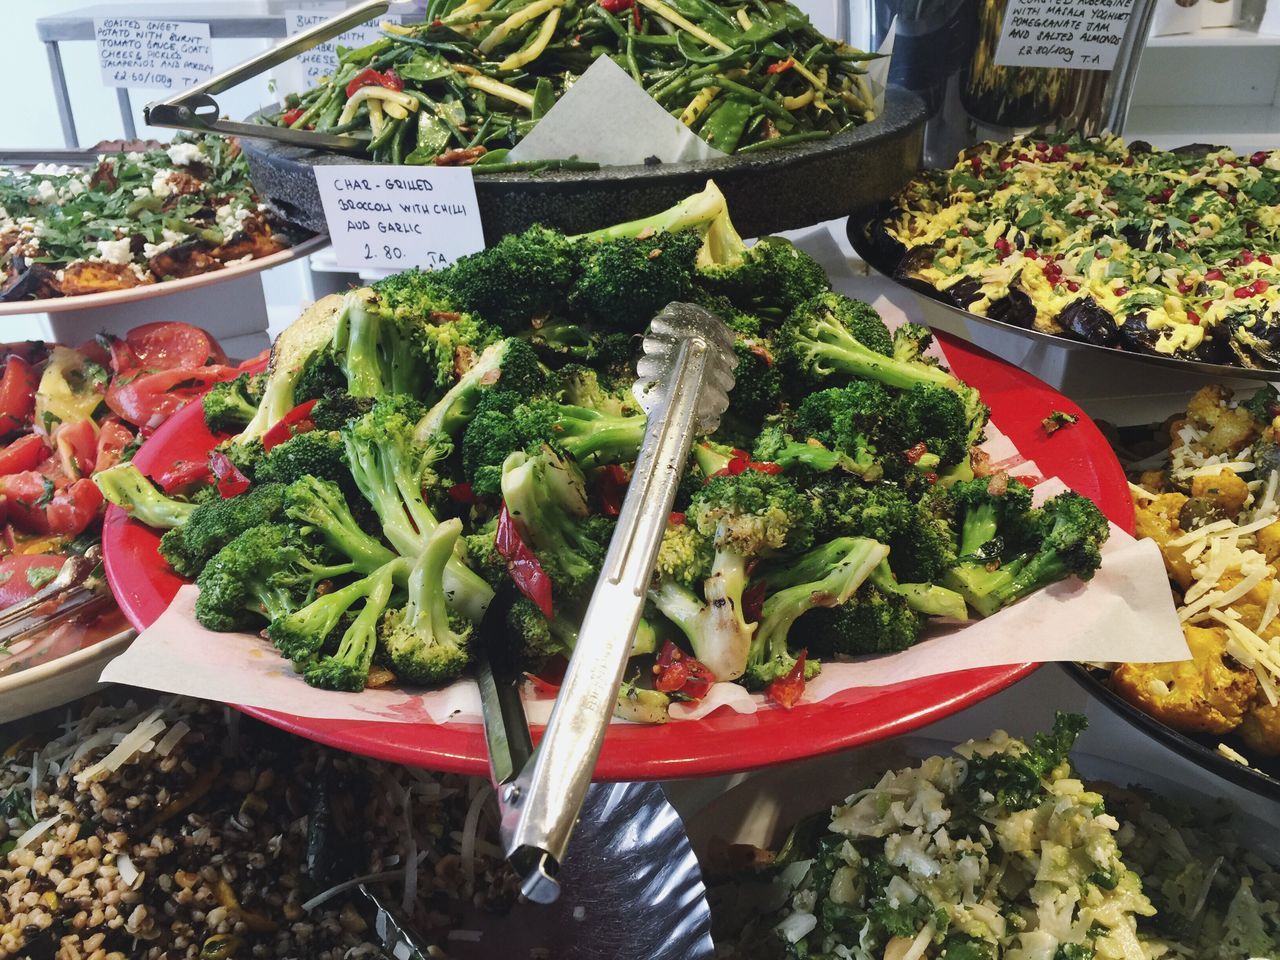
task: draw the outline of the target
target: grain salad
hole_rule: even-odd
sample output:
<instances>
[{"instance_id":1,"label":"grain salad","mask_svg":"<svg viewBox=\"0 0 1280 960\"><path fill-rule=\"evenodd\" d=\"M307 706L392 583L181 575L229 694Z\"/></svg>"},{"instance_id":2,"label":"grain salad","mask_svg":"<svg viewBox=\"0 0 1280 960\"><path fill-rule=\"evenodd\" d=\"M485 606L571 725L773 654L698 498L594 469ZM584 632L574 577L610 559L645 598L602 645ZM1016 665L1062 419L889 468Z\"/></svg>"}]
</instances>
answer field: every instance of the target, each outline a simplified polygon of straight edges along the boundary
<instances>
[{"instance_id":1,"label":"grain salad","mask_svg":"<svg viewBox=\"0 0 1280 960\"><path fill-rule=\"evenodd\" d=\"M220 706L168 697L152 705L101 705L68 719L55 739L39 744L23 741L7 750L0 781L0 958L79 960L239 960L274 957L319 960L381 956L355 882L362 877L389 902L400 905L432 947L431 957L444 957L451 932L479 913L506 911L518 895L499 849L484 838L493 826L489 785L471 778L436 775L340 753L272 730Z\"/></svg>"}]
</instances>

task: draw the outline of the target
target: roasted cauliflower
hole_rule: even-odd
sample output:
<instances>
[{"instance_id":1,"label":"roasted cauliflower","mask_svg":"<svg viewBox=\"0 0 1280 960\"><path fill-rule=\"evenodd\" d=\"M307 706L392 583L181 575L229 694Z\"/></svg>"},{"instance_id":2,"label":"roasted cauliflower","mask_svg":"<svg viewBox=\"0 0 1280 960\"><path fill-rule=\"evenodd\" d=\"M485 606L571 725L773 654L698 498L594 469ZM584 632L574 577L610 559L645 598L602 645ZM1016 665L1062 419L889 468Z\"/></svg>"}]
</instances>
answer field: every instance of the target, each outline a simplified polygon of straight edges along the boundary
<instances>
[{"instance_id":1,"label":"roasted cauliflower","mask_svg":"<svg viewBox=\"0 0 1280 960\"><path fill-rule=\"evenodd\" d=\"M1241 725L1257 690L1257 680L1253 672L1236 663L1226 652L1227 636L1224 627L1204 628L1187 624L1184 631L1193 659L1174 663L1140 664L1119 664L1112 673L1112 683L1117 692L1135 706L1171 727L1182 731L1221 734L1234 730Z\"/></svg>"},{"instance_id":2,"label":"roasted cauliflower","mask_svg":"<svg viewBox=\"0 0 1280 960\"><path fill-rule=\"evenodd\" d=\"M1165 493L1150 499L1135 495L1135 532L1137 537L1152 539L1161 551L1169 577L1185 591L1194 581L1191 563L1185 559L1183 548L1169 546L1170 542L1185 533L1180 524L1181 511L1190 498L1180 493Z\"/></svg>"},{"instance_id":3,"label":"roasted cauliflower","mask_svg":"<svg viewBox=\"0 0 1280 960\"><path fill-rule=\"evenodd\" d=\"M1251 752L1268 756L1280 755L1280 705L1273 705L1263 699L1261 703L1255 706L1248 712L1240 726L1238 732Z\"/></svg>"}]
</instances>

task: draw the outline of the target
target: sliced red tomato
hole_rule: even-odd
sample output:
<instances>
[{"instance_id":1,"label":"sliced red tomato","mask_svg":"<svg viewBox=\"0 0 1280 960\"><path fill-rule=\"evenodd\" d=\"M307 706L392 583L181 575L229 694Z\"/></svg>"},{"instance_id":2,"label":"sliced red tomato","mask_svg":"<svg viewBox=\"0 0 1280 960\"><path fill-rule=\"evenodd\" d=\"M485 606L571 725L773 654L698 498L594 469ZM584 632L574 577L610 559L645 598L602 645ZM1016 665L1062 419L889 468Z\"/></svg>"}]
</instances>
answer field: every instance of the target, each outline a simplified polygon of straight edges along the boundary
<instances>
[{"instance_id":1,"label":"sliced red tomato","mask_svg":"<svg viewBox=\"0 0 1280 960\"><path fill-rule=\"evenodd\" d=\"M237 369L241 371L250 370L267 364L270 358L271 349L268 347L255 356L242 361L237 365Z\"/></svg>"},{"instance_id":2,"label":"sliced red tomato","mask_svg":"<svg viewBox=\"0 0 1280 960\"><path fill-rule=\"evenodd\" d=\"M227 356L215 339L203 330L190 324L174 321L162 321L137 326L126 334L125 341L138 369L153 371L227 364Z\"/></svg>"},{"instance_id":3,"label":"sliced red tomato","mask_svg":"<svg viewBox=\"0 0 1280 960\"><path fill-rule=\"evenodd\" d=\"M134 441L134 434L129 428L115 417L107 417L100 423L93 469L95 473L109 468L122 462L124 450Z\"/></svg>"},{"instance_id":4,"label":"sliced red tomato","mask_svg":"<svg viewBox=\"0 0 1280 960\"><path fill-rule=\"evenodd\" d=\"M82 532L94 521L103 502L102 494L91 479L85 478L60 487L50 478L36 470L0 477L0 493L7 499L8 517L14 528L30 533L75 536Z\"/></svg>"},{"instance_id":5,"label":"sliced red tomato","mask_svg":"<svg viewBox=\"0 0 1280 960\"><path fill-rule=\"evenodd\" d=\"M208 461L180 460L153 478L167 495L193 487L209 483L213 476Z\"/></svg>"},{"instance_id":6,"label":"sliced red tomato","mask_svg":"<svg viewBox=\"0 0 1280 960\"><path fill-rule=\"evenodd\" d=\"M76 351L91 361L105 368L113 368L113 356L106 343L106 336L92 338L83 342L76 347Z\"/></svg>"},{"instance_id":7,"label":"sliced red tomato","mask_svg":"<svg viewBox=\"0 0 1280 960\"><path fill-rule=\"evenodd\" d=\"M142 373L132 377L117 377L108 389L105 398L108 407L124 420L136 426L154 429L189 402L201 396L215 383L233 378L240 374L236 368L222 365L212 365L203 367L164 370L152 373Z\"/></svg>"},{"instance_id":8,"label":"sliced red tomato","mask_svg":"<svg viewBox=\"0 0 1280 960\"><path fill-rule=\"evenodd\" d=\"M0 450L0 477L27 471L33 471L49 456L51 451L42 438L33 434L28 434L12 442Z\"/></svg>"},{"instance_id":9,"label":"sliced red tomato","mask_svg":"<svg viewBox=\"0 0 1280 960\"><path fill-rule=\"evenodd\" d=\"M13 355L6 360L3 375L0 379L0 436L27 429L31 424L35 408L35 396L40 377L38 372L24 357Z\"/></svg>"},{"instance_id":10,"label":"sliced red tomato","mask_svg":"<svg viewBox=\"0 0 1280 960\"><path fill-rule=\"evenodd\" d=\"M0 560L0 609L9 607L33 595L57 575L65 561L65 557L49 554L9 555Z\"/></svg>"},{"instance_id":11,"label":"sliced red tomato","mask_svg":"<svg viewBox=\"0 0 1280 960\"><path fill-rule=\"evenodd\" d=\"M59 424L55 429L52 437L62 470L69 478L76 479L90 474L94 471L97 454L98 431L92 419Z\"/></svg>"}]
</instances>

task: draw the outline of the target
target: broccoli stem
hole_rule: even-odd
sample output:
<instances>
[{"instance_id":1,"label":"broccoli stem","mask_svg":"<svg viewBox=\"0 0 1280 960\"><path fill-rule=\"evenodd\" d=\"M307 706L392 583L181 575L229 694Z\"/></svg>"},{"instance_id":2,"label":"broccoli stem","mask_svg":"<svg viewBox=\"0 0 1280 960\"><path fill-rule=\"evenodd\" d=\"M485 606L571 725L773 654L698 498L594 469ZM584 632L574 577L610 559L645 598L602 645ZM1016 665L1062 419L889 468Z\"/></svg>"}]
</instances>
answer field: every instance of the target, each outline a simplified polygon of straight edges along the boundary
<instances>
[{"instance_id":1,"label":"broccoli stem","mask_svg":"<svg viewBox=\"0 0 1280 960\"><path fill-rule=\"evenodd\" d=\"M337 590L318 597L304 607L273 619L267 630L268 637L282 653L296 664L305 667L323 647L324 642L341 621L351 606L368 596L385 582L389 585L396 579L406 575L409 564L402 558L397 558L363 578Z\"/></svg>"},{"instance_id":2,"label":"broccoli stem","mask_svg":"<svg viewBox=\"0 0 1280 960\"><path fill-rule=\"evenodd\" d=\"M1048 547L1043 547L1033 555L1019 557L1003 563L993 570L980 563L961 563L950 569L944 576L944 584L958 591L982 618L990 616L1002 608L1053 583L1066 578L1075 572L1056 551Z\"/></svg>"},{"instance_id":3,"label":"broccoli stem","mask_svg":"<svg viewBox=\"0 0 1280 960\"><path fill-rule=\"evenodd\" d=\"M724 603L716 603L710 590L712 578L707 581L707 602L703 602L688 588L673 581L664 579L649 591L649 598L663 615L680 629L689 641L695 657L707 666L719 681L736 680L745 671L754 627L746 625L735 607Z\"/></svg>"},{"instance_id":4,"label":"broccoli stem","mask_svg":"<svg viewBox=\"0 0 1280 960\"><path fill-rule=\"evenodd\" d=\"M957 592L932 583L899 583L894 576L887 561L877 565L868 578L875 587L885 594L895 594L903 598L911 609L926 616L947 618L962 621L968 619L968 612L964 597Z\"/></svg>"},{"instance_id":5,"label":"broccoli stem","mask_svg":"<svg viewBox=\"0 0 1280 960\"><path fill-rule=\"evenodd\" d=\"M291 518L313 529L332 550L350 558L356 570L367 575L395 558L393 553L359 527L345 499L337 485L311 476L304 476L289 486L286 493L286 514Z\"/></svg>"},{"instance_id":6,"label":"broccoli stem","mask_svg":"<svg viewBox=\"0 0 1280 960\"><path fill-rule=\"evenodd\" d=\"M364 593L364 604L354 620L344 632L336 653L308 666L304 675L307 683L318 687L349 692L358 692L364 689L377 643L379 622L389 602L394 585L394 573L392 565L388 564L365 579L368 585Z\"/></svg>"},{"instance_id":7,"label":"broccoli stem","mask_svg":"<svg viewBox=\"0 0 1280 960\"><path fill-rule=\"evenodd\" d=\"M984 549L996 538L999 528L999 518L995 502L971 505L964 513L958 547L958 555L962 557L972 557L984 554Z\"/></svg>"},{"instance_id":8,"label":"broccoli stem","mask_svg":"<svg viewBox=\"0 0 1280 960\"><path fill-rule=\"evenodd\" d=\"M614 416L586 408L566 405L560 408L561 413L555 424L556 438L581 465L588 467L627 462L635 459L642 443L647 423L646 416Z\"/></svg>"},{"instance_id":9,"label":"broccoli stem","mask_svg":"<svg viewBox=\"0 0 1280 960\"><path fill-rule=\"evenodd\" d=\"M383 320L362 298L352 297L335 330L333 346L337 355L342 358L348 382L348 392L354 397L376 397L382 393L383 383L379 345L379 335Z\"/></svg>"},{"instance_id":10,"label":"broccoli stem","mask_svg":"<svg viewBox=\"0 0 1280 960\"><path fill-rule=\"evenodd\" d=\"M131 462L124 462L94 474L93 480L108 501L124 509L134 518L150 527L158 529L171 529L182 526L196 509L196 505L167 497L155 488L147 477Z\"/></svg>"}]
</instances>

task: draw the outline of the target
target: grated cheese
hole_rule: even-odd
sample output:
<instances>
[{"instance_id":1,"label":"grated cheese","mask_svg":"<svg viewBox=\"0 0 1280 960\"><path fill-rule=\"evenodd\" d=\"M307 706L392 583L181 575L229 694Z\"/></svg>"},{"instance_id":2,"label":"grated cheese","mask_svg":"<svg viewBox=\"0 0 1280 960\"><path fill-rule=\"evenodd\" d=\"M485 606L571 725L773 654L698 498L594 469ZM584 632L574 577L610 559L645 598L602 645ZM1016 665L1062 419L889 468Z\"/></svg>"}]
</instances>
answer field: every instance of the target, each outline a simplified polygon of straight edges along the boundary
<instances>
[{"instance_id":1,"label":"grated cheese","mask_svg":"<svg viewBox=\"0 0 1280 960\"><path fill-rule=\"evenodd\" d=\"M101 760L87 768L75 777L78 783L90 783L104 778L124 765L136 754L144 749L148 742L165 729L166 723L160 719L163 709L157 709L152 712L131 731L122 737L119 743Z\"/></svg>"},{"instance_id":2,"label":"grated cheese","mask_svg":"<svg viewBox=\"0 0 1280 960\"><path fill-rule=\"evenodd\" d=\"M1248 760L1240 753L1224 743L1219 743L1217 747L1217 752L1228 759L1244 766L1249 766Z\"/></svg>"},{"instance_id":3,"label":"grated cheese","mask_svg":"<svg viewBox=\"0 0 1280 960\"><path fill-rule=\"evenodd\" d=\"M25 849L63 819L63 813L58 813L47 819L36 823L20 836L15 843L15 849Z\"/></svg>"}]
</instances>

